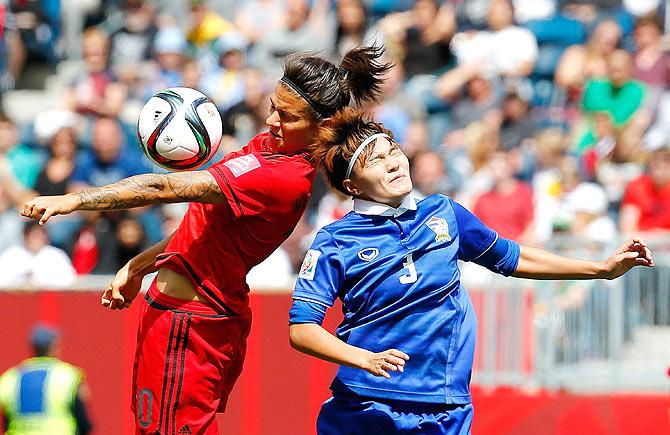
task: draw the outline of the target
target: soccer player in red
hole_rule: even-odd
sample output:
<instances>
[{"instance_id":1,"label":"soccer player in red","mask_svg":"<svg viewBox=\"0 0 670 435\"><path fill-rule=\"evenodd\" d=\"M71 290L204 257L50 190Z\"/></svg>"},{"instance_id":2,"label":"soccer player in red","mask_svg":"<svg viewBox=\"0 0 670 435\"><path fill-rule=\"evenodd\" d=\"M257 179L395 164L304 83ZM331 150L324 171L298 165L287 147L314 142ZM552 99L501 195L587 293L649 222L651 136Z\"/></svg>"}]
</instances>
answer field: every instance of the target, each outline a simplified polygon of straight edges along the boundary
<instances>
[{"instance_id":1,"label":"soccer player in red","mask_svg":"<svg viewBox=\"0 0 670 435\"><path fill-rule=\"evenodd\" d=\"M190 202L189 209L177 230L164 240L135 257L118 272L102 297L102 304L112 309L127 308L139 291L142 277L153 271L159 272L143 300L135 361L132 405L136 418L137 433L162 435L186 433L217 434L216 413L224 411L228 395L242 368L251 320L245 277L249 270L268 256L289 236L304 210L310 195L316 168L310 154L310 147L322 121L349 104L352 97L357 102L375 99L379 93L382 75L391 65L379 62L382 50L372 47L352 49L338 66L315 56L301 55L290 58L271 97L272 109L266 122L270 131L259 135L239 152L231 153L207 170L164 174L146 174L127 178L107 186L60 196L36 197L24 205L22 215L45 222L52 216L79 210L114 210L167 202Z\"/></svg>"}]
</instances>

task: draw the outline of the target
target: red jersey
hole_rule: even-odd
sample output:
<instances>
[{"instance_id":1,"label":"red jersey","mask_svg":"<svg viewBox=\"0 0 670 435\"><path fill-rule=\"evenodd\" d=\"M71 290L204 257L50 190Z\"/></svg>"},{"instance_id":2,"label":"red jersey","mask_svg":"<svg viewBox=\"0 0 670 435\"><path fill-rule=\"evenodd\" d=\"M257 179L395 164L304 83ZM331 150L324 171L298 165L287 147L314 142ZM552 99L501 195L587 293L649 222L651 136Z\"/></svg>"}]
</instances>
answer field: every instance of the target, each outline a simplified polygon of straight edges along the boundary
<instances>
[{"instance_id":1,"label":"red jersey","mask_svg":"<svg viewBox=\"0 0 670 435\"><path fill-rule=\"evenodd\" d=\"M248 288L246 276L250 269L268 257L290 235L297 224L308 202L316 172L315 167L309 156L304 153L290 155L278 154L265 144L268 132L255 136L241 151L228 154L219 162L207 169L213 175L226 198L226 203L216 204L191 203L180 225L163 253L158 256L156 265L168 267L190 278L197 290L222 313L241 314L248 312Z\"/></svg>"},{"instance_id":2,"label":"red jersey","mask_svg":"<svg viewBox=\"0 0 670 435\"><path fill-rule=\"evenodd\" d=\"M517 241L526 229L533 219L533 195L532 190L529 185L521 181L517 181L514 191L507 195L504 195L496 190L492 190L481 195L477 200L474 207L473 212L476 216L480 218L484 224L495 231L502 237Z\"/></svg>"},{"instance_id":3,"label":"red jersey","mask_svg":"<svg viewBox=\"0 0 670 435\"><path fill-rule=\"evenodd\" d=\"M641 230L666 229L670 229L670 184L663 187L657 187L652 179L649 175L643 175L638 178L630 182L626 188L621 205L632 205L638 208L640 212L638 228Z\"/></svg>"}]
</instances>

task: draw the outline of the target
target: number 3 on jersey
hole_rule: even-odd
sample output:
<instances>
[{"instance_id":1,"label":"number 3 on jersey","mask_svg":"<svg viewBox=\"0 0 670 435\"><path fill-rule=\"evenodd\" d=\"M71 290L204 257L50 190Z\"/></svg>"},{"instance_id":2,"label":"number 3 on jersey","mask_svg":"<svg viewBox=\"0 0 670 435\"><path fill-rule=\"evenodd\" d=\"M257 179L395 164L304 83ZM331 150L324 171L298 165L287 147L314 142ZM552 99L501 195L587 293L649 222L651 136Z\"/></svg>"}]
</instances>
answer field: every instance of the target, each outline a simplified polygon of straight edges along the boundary
<instances>
[{"instance_id":1,"label":"number 3 on jersey","mask_svg":"<svg viewBox=\"0 0 670 435\"><path fill-rule=\"evenodd\" d=\"M403 264L403 270L406 273L398 278L401 284L409 284L414 283L417 279L417 275L415 266L412 257L412 253L406 255Z\"/></svg>"}]
</instances>

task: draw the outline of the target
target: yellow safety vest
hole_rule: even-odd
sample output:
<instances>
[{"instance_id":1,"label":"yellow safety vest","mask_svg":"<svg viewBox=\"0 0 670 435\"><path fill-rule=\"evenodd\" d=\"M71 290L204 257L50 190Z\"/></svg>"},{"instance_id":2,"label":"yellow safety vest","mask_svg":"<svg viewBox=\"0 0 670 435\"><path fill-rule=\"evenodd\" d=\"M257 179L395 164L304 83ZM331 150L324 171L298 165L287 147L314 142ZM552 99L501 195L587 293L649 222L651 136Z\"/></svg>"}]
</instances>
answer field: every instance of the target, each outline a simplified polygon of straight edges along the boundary
<instances>
[{"instance_id":1,"label":"yellow safety vest","mask_svg":"<svg viewBox=\"0 0 670 435\"><path fill-rule=\"evenodd\" d=\"M76 431L76 421L72 414L72 406L83 375L82 371L78 368L54 358L46 357L36 357L27 359L19 365L10 369L0 376L0 404L9 420L7 435L32 435L45 434L74 435Z\"/></svg>"}]
</instances>

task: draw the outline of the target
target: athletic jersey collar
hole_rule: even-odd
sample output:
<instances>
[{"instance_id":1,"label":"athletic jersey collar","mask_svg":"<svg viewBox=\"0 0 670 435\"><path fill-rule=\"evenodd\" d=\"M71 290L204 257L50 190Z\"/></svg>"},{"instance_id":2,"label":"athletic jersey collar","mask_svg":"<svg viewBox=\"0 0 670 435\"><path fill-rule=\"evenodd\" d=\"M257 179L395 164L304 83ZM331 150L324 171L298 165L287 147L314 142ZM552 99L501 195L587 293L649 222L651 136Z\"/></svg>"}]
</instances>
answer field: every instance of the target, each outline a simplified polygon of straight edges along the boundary
<instances>
[{"instance_id":1,"label":"athletic jersey collar","mask_svg":"<svg viewBox=\"0 0 670 435\"><path fill-rule=\"evenodd\" d=\"M364 200L356 197L354 200L353 210L359 214L370 215L398 217L408 210L417 210L416 200L411 193L406 196L398 207L394 208L388 205L372 201Z\"/></svg>"}]
</instances>

